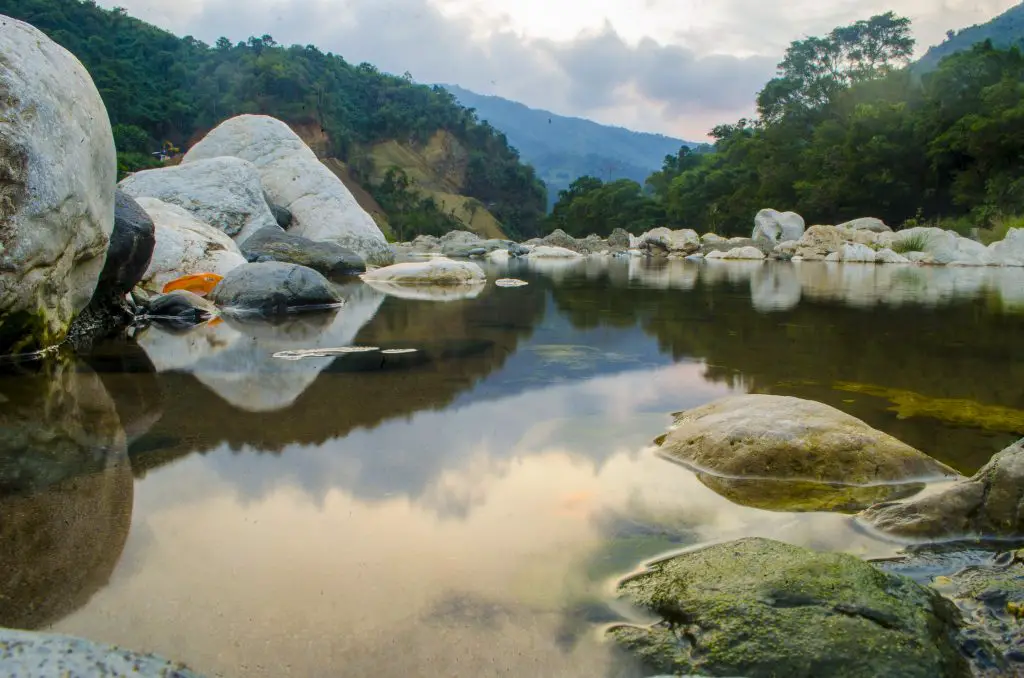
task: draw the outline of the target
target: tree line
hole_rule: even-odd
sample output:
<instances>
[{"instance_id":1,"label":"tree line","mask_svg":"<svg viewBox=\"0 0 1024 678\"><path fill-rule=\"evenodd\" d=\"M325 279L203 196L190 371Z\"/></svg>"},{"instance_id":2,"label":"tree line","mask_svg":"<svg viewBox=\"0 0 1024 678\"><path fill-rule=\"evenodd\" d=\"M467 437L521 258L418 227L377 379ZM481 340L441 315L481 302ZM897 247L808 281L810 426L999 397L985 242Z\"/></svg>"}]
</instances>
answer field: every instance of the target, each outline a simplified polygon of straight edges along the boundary
<instances>
[{"instance_id":1,"label":"tree line","mask_svg":"<svg viewBox=\"0 0 1024 678\"><path fill-rule=\"evenodd\" d=\"M446 89L415 84L409 74L398 76L383 73L369 63L351 64L338 55L323 52L313 45L280 46L269 34L234 43L223 37L210 46L190 36L181 38L129 16L123 8L102 9L92 0L0 0L0 13L32 24L77 56L88 69L104 101L113 126L122 172L155 165L152 155L166 144L182 146L229 117L246 113L271 115L292 124L319 126L331 141L325 152L365 171L357 179L369 184L364 151L371 144L390 138L409 143L424 143L439 130L449 131L469 152L465 194L482 202L514 237L538 235L547 206L544 186L502 133L459 104ZM395 195L410 188L391 181L385 192L394 209L429 210L432 203ZM411 214L401 218L410 223L439 220L436 215Z\"/></svg>"},{"instance_id":2,"label":"tree line","mask_svg":"<svg viewBox=\"0 0 1024 678\"><path fill-rule=\"evenodd\" d=\"M798 211L810 223L837 223L864 216L879 217L895 227L930 223L960 230L1022 224L1017 215L1024 214L1024 57L1017 47L1001 49L986 41L943 59L933 71L921 73L909 66L914 46L909 20L890 12L832 30L828 35L793 42L778 66L778 73L757 95L757 118L717 126L710 132L715 144L711 154L695 154L685 147L642 185L626 181L605 183L593 177L582 177L560 195L548 220L548 228L562 228L571 234L608 233L615 227L630 223L634 232L653 224L748 236L755 212L764 207Z\"/></svg>"}]
</instances>

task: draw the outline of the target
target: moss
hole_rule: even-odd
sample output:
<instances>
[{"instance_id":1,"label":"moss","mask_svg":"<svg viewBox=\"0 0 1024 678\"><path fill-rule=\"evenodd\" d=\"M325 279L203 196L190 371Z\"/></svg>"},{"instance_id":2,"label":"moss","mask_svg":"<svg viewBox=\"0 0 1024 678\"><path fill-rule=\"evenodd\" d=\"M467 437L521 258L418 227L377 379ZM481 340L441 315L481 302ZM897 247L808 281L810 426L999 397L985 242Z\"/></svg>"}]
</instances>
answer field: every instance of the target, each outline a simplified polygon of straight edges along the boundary
<instances>
[{"instance_id":1,"label":"moss","mask_svg":"<svg viewBox=\"0 0 1024 678\"><path fill-rule=\"evenodd\" d=\"M983 404L973 400L935 398L911 391L851 382L837 382L832 386L837 390L860 393L889 400L894 405L888 409L895 412L900 419L915 417L929 417L949 423L995 431L1024 434L1024 410L1001 406Z\"/></svg>"},{"instance_id":2,"label":"moss","mask_svg":"<svg viewBox=\"0 0 1024 678\"><path fill-rule=\"evenodd\" d=\"M909 497L924 489L925 483L888 484L859 486L796 480L757 479L727 478L706 473L697 473L697 478L706 486L736 504L771 511L800 512L824 511L846 513L855 513L876 504Z\"/></svg>"},{"instance_id":3,"label":"moss","mask_svg":"<svg viewBox=\"0 0 1024 678\"><path fill-rule=\"evenodd\" d=\"M697 550L659 563L650 570L623 582L620 588L632 602L663 619L652 627L618 626L609 631L618 644L658 671L718 675L844 676L970 676L968 664L955 648L956 612L937 594L901 576L883 572L850 555L817 552L763 539L746 539Z\"/></svg>"}]
</instances>

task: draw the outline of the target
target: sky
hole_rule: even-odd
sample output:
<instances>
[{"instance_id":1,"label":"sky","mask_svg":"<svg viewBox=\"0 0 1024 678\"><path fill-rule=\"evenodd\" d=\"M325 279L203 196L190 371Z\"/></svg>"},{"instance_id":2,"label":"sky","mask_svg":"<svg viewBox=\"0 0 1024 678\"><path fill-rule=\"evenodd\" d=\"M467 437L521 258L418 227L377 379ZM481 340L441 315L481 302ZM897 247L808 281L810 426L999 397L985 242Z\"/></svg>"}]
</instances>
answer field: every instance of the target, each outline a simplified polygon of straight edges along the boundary
<instances>
[{"instance_id":1,"label":"sky","mask_svg":"<svg viewBox=\"0 0 1024 678\"><path fill-rule=\"evenodd\" d=\"M947 30L983 23L1021 0L788 0L783 3L746 0L103 0L99 4L124 6L129 13L180 35L190 35L211 44L221 35L235 41L269 33L281 44L311 44L356 63L366 61L395 74L410 72L417 82L456 84L480 93L497 95L565 115L572 115L643 131L658 132L691 140L703 140L714 125L753 115L755 93L774 75L775 67L790 42L890 10L911 18L919 55L942 40Z\"/></svg>"}]
</instances>

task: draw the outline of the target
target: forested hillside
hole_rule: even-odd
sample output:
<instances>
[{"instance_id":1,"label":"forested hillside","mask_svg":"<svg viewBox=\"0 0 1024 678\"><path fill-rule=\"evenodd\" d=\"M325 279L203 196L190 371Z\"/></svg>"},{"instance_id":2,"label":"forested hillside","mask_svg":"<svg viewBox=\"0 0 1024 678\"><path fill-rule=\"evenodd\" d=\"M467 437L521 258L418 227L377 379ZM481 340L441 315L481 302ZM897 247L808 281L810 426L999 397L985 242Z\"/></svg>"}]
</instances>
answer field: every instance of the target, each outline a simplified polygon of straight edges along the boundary
<instances>
[{"instance_id":1,"label":"forested hillside","mask_svg":"<svg viewBox=\"0 0 1024 678\"><path fill-rule=\"evenodd\" d=\"M682 145L696 147L700 145L663 135L637 132L620 127L604 125L588 120L557 115L548 111L530 108L520 103L499 97L481 95L453 85L443 85L463 105L475 110L478 117L502 131L520 152L524 160L534 166L547 187L549 200L553 204L559 191L566 190L577 177L587 175L607 181L627 179L642 183L651 172L661 167L664 157L676 154Z\"/></svg>"},{"instance_id":2,"label":"forested hillside","mask_svg":"<svg viewBox=\"0 0 1024 678\"><path fill-rule=\"evenodd\" d=\"M793 42L779 66L778 75L757 95L758 117L714 128L715 152L699 156L686 151L667 159L664 169L647 179L654 197L642 196L639 185L610 189L598 179L585 176L560 196L550 220L569 231L607 232L622 220L606 216L633 213L642 225L662 217L667 225L730 234L750 234L753 215L763 207L798 211L810 223L837 223L867 215L881 218L893 226L931 223L961 230L1017 225L1024 206L1024 57L1018 48L1000 49L987 41L944 59L935 70L918 78L907 65L914 46L909 20L890 13L835 29L829 35Z\"/></svg>"},{"instance_id":3,"label":"forested hillside","mask_svg":"<svg viewBox=\"0 0 1024 678\"><path fill-rule=\"evenodd\" d=\"M234 44L223 38L211 47L190 37L181 38L128 16L123 9L104 10L90 0L0 0L0 13L33 24L76 55L89 70L108 108L123 169L139 168L150 162L150 154L169 142L179 148L227 118L241 113L271 114L298 128L311 127L325 139L321 154L341 159L358 180L369 185L371 177L382 178L388 168L374 166L375 148L392 140L408 148L425 151L440 131L456 143L445 146L457 150L459 190L495 216L509 236L528 237L536 234L546 209L544 188L531 167L522 163L505 136L461 106L445 89L414 84L410 78L383 74L370 64L355 65L311 45L279 46L269 34ZM418 232L443 232L458 224L431 193L411 190L400 174L388 186L370 185L378 200L391 206L388 217L407 237Z\"/></svg>"},{"instance_id":4,"label":"forested hillside","mask_svg":"<svg viewBox=\"0 0 1024 678\"><path fill-rule=\"evenodd\" d=\"M925 72L934 69L942 59L957 52L971 49L976 44L990 39L994 47L1005 47L1024 45L1024 3L1014 7L986 23L972 26L958 30L949 30L946 39L939 45L934 46L914 65L914 71Z\"/></svg>"}]
</instances>

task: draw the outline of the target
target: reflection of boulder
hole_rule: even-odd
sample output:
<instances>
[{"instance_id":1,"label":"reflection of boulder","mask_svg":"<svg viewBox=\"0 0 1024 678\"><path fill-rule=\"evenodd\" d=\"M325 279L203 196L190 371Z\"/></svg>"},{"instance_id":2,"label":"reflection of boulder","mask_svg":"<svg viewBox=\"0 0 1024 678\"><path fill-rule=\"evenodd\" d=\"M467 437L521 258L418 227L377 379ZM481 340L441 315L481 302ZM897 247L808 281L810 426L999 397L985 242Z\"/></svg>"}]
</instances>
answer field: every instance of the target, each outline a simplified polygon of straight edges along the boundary
<instances>
[{"instance_id":1,"label":"reflection of boulder","mask_svg":"<svg viewBox=\"0 0 1024 678\"><path fill-rule=\"evenodd\" d=\"M438 285L423 284L415 285L404 285L390 282L367 279L365 282L368 286L381 293L401 299L444 302L475 298L480 295L484 288L482 284Z\"/></svg>"},{"instance_id":2,"label":"reflection of boulder","mask_svg":"<svg viewBox=\"0 0 1024 678\"><path fill-rule=\"evenodd\" d=\"M664 621L650 626L616 626L609 631L619 645L660 673L736 676L903 676L908 677L971 676L970 668L955 646L959 617L952 605L930 590L902 576L884 573L852 555L817 552L766 539L745 539L692 551L653 565L651 569L626 580L620 588L632 602Z\"/></svg>"},{"instance_id":3,"label":"reflection of boulder","mask_svg":"<svg viewBox=\"0 0 1024 678\"><path fill-rule=\"evenodd\" d=\"M100 344L86 358L89 365L99 376L115 405L128 445L142 436L159 420L162 413L162 394L154 365L141 347L132 340L121 339Z\"/></svg>"},{"instance_id":4,"label":"reflection of boulder","mask_svg":"<svg viewBox=\"0 0 1024 678\"><path fill-rule=\"evenodd\" d=\"M173 334L152 326L139 335L139 341L160 371L171 369L189 372L221 397L239 409L260 412L282 409L294 402L331 361L325 358L291 361L274 358L272 354L287 350L345 347L351 343L359 331L375 314L383 299L383 295L361 284L349 294L344 306L338 310L303 314L281 323L241 322L234 320L213 327L205 326L184 334Z\"/></svg>"},{"instance_id":5,"label":"reflection of boulder","mask_svg":"<svg viewBox=\"0 0 1024 678\"><path fill-rule=\"evenodd\" d=\"M801 286L795 270L792 266L767 266L756 270L751 279L751 299L753 308L761 312L780 311L788 310L798 305L801 298Z\"/></svg>"},{"instance_id":6,"label":"reflection of boulder","mask_svg":"<svg viewBox=\"0 0 1024 678\"><path fill-rule=\"evenodd\" d=\"M35 628L50 624L80 607L107 581L120 556L131 522L133 482L117 412L100 379L85 367L58 363L45 365L40 374L0 378L4 400L0 408L0 546L0 626Z\"/></svg>"},{"instance_id":7,"label":"reflection of boulder","mask_svg":"<svg viewBox=\"0 0 1024 678\"><path fill-rule=\"evenodd\" d=\"M833 483L821 483L802 480L785 480L766 478L749 479L731 478L697 472L696 476L704 485L736 504L764 510L792 512L827 511L842 513L853 513L878 503L908 497L926 488L924 483L887 484L862 486Z\"/></svg>"}]
</instances>

